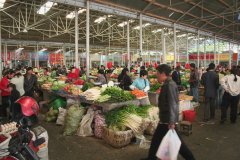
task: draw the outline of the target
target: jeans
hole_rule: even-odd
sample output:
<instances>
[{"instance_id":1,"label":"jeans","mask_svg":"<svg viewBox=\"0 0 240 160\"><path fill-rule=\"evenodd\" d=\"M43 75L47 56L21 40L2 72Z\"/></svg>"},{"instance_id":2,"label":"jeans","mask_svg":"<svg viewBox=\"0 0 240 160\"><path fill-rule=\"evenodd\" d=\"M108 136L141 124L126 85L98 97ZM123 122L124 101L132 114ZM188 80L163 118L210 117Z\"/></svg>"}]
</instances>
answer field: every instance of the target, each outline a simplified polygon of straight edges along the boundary
<instances>
[{"instance_id":1,"label":"jeans","mask_svg":"<svg viewBox=\"0 0 240 160\"><path fill-rule=\"evenodd\" d=\"M225 92L223 96L221 108L221 121L225 121L227 118L227 110L230 105L231 112L230 110L230 119L232 123L235 123L237 118L237 108L239 100L239 96L233 96L226 92Z\"/></svg>"},{"instance_id":2,"label":"jeans","mask_svg":"<svg viewBox=\"0 0 240 160\"><path fill-rule=\"evenodd\" d=\"M167 124L158 124L158 126L153 136L152 140L151 145L148 156L148 160L157 160L156 154L162 140L164 136L165 136L169 129ZM195 160L195 159L192 153L188 148L185 143L184 143L177 130L176 131L181 141L181 146L179 152L183 158L185 158L187 160Z\"/></svg>"},{"instance_id":3,"label":"jeans","mask_svg":"<svg viewBox=\"0 0 240 160\"><path fill-rule=\"evenodd\" d=\"M224 90L220 85L217 92L216 106L217 109L220 109L221 108L222 98L225 91Z\"/></svg>"},{"instance_id":4,"label":"jeans","mask_svg":"<svg viewBox=\"0 0 240 160\"><path fill-rule=\"evenodd\" d=\"M199 100L198 91L198 87L190 87L190 95L193 96L193 101L198 102Z\"/></svg>"},{"instance_id":5,"label":"jeans","mask_svg":"<svg viewBox=\"0 0 240 160\"><path fill-rule=\"evenodd\" d=\"M215 117L215 98L213 98L205 97L204 113L204 121L208 121L208 120L216 118Z\"/></svg>"}]
</instances>

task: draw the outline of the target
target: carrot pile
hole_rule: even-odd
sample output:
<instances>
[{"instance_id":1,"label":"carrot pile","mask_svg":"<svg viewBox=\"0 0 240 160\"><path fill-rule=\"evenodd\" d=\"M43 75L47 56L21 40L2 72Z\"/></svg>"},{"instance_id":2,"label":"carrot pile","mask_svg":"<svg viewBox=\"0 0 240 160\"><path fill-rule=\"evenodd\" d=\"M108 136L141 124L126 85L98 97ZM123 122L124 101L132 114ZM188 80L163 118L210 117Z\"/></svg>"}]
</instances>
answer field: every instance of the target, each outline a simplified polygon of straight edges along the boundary
<instances>
[{"instance_id":1,"label":"carrot pile","mask_svg":"<svg viewBox=\"0 0 240 160\"><path fill-rule=\"evenodd\" d=\"M147 96L145 92L138 89L133 89L135 90L131 91L131 95L132 94L138 98L139 98Z\"/></svg>"}]
</instances>

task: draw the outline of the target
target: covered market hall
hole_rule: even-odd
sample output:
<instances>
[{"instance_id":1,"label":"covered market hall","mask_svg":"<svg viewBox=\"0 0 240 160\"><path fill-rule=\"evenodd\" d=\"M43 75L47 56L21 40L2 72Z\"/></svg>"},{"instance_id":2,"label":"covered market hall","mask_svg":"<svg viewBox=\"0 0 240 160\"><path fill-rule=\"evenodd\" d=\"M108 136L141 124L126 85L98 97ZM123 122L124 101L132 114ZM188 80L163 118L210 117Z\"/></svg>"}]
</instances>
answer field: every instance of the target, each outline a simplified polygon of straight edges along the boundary
<instances>
[{"instance_id":1,"label":"covered market hall","mask_svg":"<svg viewBox=\"0 0 240 160\"><path fill-rule=\"evenodd\" d=\"M240 48L240 0L234 0L0 0L0 151L0 160L68 160L154 160L158 159L165 160L239 160L240 129L239 125L240 107Z\"/></svg>"}]
</instances>

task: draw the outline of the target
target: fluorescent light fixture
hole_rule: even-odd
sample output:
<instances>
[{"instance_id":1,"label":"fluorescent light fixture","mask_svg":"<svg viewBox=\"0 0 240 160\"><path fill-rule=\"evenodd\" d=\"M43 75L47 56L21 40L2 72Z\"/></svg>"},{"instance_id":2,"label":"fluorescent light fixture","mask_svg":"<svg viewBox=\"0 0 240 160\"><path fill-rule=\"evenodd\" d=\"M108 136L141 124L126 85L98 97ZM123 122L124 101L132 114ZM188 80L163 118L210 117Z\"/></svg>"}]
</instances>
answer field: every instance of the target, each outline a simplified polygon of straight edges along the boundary
<instances>
[{"instance_id":1,"label":"fluorescent light fixture","mask_svg":"<svg viewBox=\"0 0 240 160\"><path fill-rule=\"evenodd\" d=\"M190 37L187 38L190 39L194 38L194 36L190 36Z\"/></svg>"},{"instance_id":2,"label":"fluorescent light fixture","mask_svg":"<svg viewBox=\"0 0 240 160\"><path fill-rule=\"evenodd\" d=\"M65 18L72 19L75 17L75 11L73 11L71 12L65 16L67 17ZM81 9L81 7L78 11L78 14L80 14L86 11L86 9Z\"/></svg>"},{"instance_id":3,"label":"fluorescent light fixture","mask_svg":"<svg viewBox=\"0 0 240 160\"><path fill-rule=\"evenodd\" d=\"M47 13L52 7L54 4L55 6L54 2L47 1L45 4L43 4L37 12L38 14L42 14L43 15Z\"/></svg>"},{"instance_id":4,"label":"fluorescent light fixture","mask_svg":"<svg viewBox=\"0 0 240 160\"><path fill-rule=\"evenodd\" d=\"M62 51L62 49L59 49L54 52L56 54Z\"/></svg>"},{"instance_id":5,"label":"fluorescent light fixture","mask_svg":"<svg viewBox=\"0 0 240 160\"><path fill-rule=\"evenodd\" d=\"M183 35L179 35L176 37L181 38L179 37L184 37L188 34L181 34Z\"/></svg>"},{"instance_id":6,"label":"fluorescent light fixture","mask_svg":"<svg viewBox=\"0 0 240 160\"><path fill-rule=\"evenodd\" d=\"M39 51L39 52L43 52L47 50L48 49L44 48Z\"/></svg>"},{"instance_id":7,"label":"fluorescent light fixture","mask_svg":"<svg viewBox=\"0 0 240 160\"><path fill-rule=\"evenodd\" d=\"M19 48L14 52L16 53L20 53L24 48Z\"/></svg>"},{"instance_id":8,"label":"fluorescent light fixture","mask_svg":"<svg viewBox=\"0 0 240 160\"><path fill-rule=\"evenodd\" d=\"M108 18L112 17L114 15L108 15L106 16L107 15L100 17L95 20L94 22L99 24L100 23L104 21Z\"/></svg>"},{"instance_id":9,"label":"fluorescent light fixture","mask_svg":"<svg viewBox=\"0 0 240 160\"><path fill-rule=\"evenodd\" d=\"M157 30L153 30L152 33L157 33L162 31L162 29L155 29Z\"/></svg>"},{"instance_id":10,"label":"fluorescent light fixture","mask_svg":"<svg viewBox=\"0 0 240 160\"><path fill-rule=\"evenodd\" d=\"M118 23L118 27L122 27L126 26L128 21L125 21L119 24ZM133 20L129 20L129 23L133 23L135 21Z\"/></svg>"},{"instance_id":11,"label":"fluorescent light fixture","mask_svg":"<svg viewBox=\"0 0 240 160\"><path fill-rule=\"evenodd\" d=\"M173 12L169 14L169 18L170 17L175 13Z\"/></svg>"},{"instance_id":12,"label":"fluorescent light fixture","mask_svg":"<svg viewBox=\"0 0 240 160\"><path fill-rule=\"evenodd\" d=\"M108 17L105 16L97 18L94 22L99 24L100 23L106 20L106 18Z\"/></svg>"},{"instance_id":13,"label":"fluorescent light fixture","mask_svg":"<svg viewBox=\"0 0 240 160\"><path fill-rule=\"evenodd\" d=\"M0 0L0 8L4 8L3 7L6 0Z\"/></svg>"},{"instance_id":14,"label":"fluorescent light fixture","mask_svg":"<svg viewBox=\"0 0 240 160\"><path fill-rule=\"evenodd\" d=\"M142 28L144 28L152 24L148 23L146 23L142 25ZM140 28L140 26L137 26L132 29L134 29L139 30Z\"/></svg>"},{"instance_id":15,"label":"fluorescent light fixture","mask_svg":"<svg viewBox=\"0 0 240 160\"><path fill-rule=\"evenodd\" d=\"M205 38L199 38L199 40L203 40ZM198 41L197 37L196 39L192 39L196 41L197 39Z\"/></svg>"},{"instance_id":16,"label":"fluorescent light fixture","mask_svg":"<svg viewBox=\"0 0 240 160\"><path fill-rule=\"evenodd\" d=\"M27 33L28 31L25 27L23 31L25 33Z\"/></svg>"}]
</instances>

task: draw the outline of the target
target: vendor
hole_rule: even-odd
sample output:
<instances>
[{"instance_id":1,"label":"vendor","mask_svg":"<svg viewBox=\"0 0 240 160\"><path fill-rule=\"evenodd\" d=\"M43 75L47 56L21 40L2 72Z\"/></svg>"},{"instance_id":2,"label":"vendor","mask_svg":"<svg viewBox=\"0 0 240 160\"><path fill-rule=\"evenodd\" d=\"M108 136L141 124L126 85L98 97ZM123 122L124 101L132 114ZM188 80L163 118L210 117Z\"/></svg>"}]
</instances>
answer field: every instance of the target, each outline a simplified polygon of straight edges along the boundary
<instances>
[{"instance_id":1,"label":"vendor","mask_svg":"<svg viewBox=\"0 0 240 160\"><path fill-rule=\"evenodd\" d=\"M140 73L140 77L133 81L132 86L131 84L130 89L134 90L134 89L138 88L136 89L143 90L144 92L148 92L150 89L150 84L147 78L148 76L148 72L145 70L141 70Z\"/></svg>"},{"instance_id":2,"label":"vendor","mask_svg":"<svg viewBox=\"0 0 240 160\"><path fill-rule=\"evenodd\" d=\"M95 82L98 82L102 84L107 84L107 80L106 76L104 72L104 70L100 69L98 72L97 77L97 81Z\"/></svg>"},{"instance_id":3,"label":"vendor","mask_svg":"<svg viewBox=\"0 0 240 160\"><path fill-rule=\"evenodd\" d=\"M50 76L51 73L49 72L48 68L44 68L44 73L43 71L44 76Z\"/></svg>"},{"instance_id":4,"label":"vendor","mask_svg":"<svg viewBox=\"0 0 240 160\"><path fill-rule=\"evenodd\" d=\"M132 83L132 81L129 75L128 76L129 72L128 68L124 68L121 73L118 77L118 82L120 83L119 87L125 90L130 90L130 86Z\"/></svg>"},{"instance_id":5,"label":"vendor","mask_svg":"<svg viewBox=\"0 0 240 160\"><path fill-rule=\"evenodd\" d=\"M68 80L77 79L79 76L79 70L75 69L77 68L72 67L70 70L70 71L67 76Z\"/></svg>"}]
</instances>

